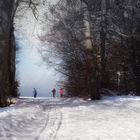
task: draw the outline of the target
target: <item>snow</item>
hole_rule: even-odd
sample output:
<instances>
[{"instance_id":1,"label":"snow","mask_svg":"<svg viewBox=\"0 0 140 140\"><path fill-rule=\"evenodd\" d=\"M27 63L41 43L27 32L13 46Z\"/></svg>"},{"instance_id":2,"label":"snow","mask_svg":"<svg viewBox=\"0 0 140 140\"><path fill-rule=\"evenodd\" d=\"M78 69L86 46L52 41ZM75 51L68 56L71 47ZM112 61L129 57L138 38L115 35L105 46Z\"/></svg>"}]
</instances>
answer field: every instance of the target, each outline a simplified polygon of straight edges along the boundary
<instances>
[{"instance_id":1,"label":"snow","mask_svg":"<svg viewBox=\"0 0 140 140\"><path fill-rule=\"evenodd\" d=\"M77 98L58 98L53 99L52 97L44 98L35 98L37 99L29 98L19 98L15 106L0 109L0 140L140 140L140 97L132 96L116 96L110 97L104 96L101 101L96 101L84 100Z\"/></svg>"}]
</instances>

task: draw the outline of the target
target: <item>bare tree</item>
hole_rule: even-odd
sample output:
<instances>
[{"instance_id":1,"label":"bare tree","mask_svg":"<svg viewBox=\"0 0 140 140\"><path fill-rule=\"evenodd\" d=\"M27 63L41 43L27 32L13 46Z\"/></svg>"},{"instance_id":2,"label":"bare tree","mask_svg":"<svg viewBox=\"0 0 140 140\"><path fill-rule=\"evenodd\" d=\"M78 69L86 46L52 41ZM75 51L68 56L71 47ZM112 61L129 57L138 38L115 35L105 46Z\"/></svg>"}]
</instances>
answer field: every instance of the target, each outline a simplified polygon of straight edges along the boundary
<instances>
[{"instance_id":1,"label":"bare tree","mask_svg":"<svg viewBox=\"0 0 140 140\"><path fill-rule=\"evenodd\" d=\"M0 59L1 57L0 62L0 106L6 106L6 97L12 96L16 97L17 95L15 88L16 84L15 79L15 61L16 47L14 33L14 20L15 14L17 10L19 5L26 5L26 8L31 8L35 16L36 8L37 4L38 6L38 1L26 0L1 0L0 3Z\"/></svg>"}]
</instances>

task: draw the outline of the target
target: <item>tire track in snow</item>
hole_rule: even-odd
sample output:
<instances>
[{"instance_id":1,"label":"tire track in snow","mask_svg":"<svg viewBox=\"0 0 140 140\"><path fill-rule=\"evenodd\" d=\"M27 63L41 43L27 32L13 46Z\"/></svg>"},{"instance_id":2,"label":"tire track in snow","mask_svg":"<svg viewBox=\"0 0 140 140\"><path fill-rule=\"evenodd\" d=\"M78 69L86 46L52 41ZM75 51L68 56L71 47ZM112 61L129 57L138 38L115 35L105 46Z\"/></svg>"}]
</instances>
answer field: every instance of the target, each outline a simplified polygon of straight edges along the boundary
<instances>
[{"instance_id":1,"label":"tire track in snow","mask_svg":"<svg viewBox=\"0 0 140 140\"><path fill-rule=\"evenodd\" d=\"M48 107L46 115L46 121L44 126L41 130L39 136L34 140L39 140L41 136L41 135L45 130L47 126L49 119L50 115L49 114L51 110L50 106L48 105L47 104ZM43 105L43 110L46 110L44 107Z\"/></svg>"},{"instance_id":2,"label":"tire track in snow","mask_svg":"<svg viewBox=\"0 0 140 140\"><path fill-rule=\"evenodd\" d=\"M57 136L57 132L58 132L61 126L62 120L62 112L57 108L55 107L57 106L50 106L50 110L48 116L49 114L47 121L45 122L47 122L45 126L42 130L40 135L39 136L36 140L55 140Z\"/></svg>"},{"instance_id":3,"label":"tire track in snow","mask_svg":"<svg viewBox=\"0 0 140 140\"><path fill-rule=\"evenodd\" d=\"M55 140L57 136L57 134L61 126L62 122L62 112L57 108L55 108L56 119L55 120L53 127L52 133L50 135L49 139L46 140Z\"/></svg>"},{"instance_id":4,"label":"tire track in snow","mask_svg":"<svg viewBox=\"0 0 140 140\"><path fill-rule=\"evenodd\" d=\"M59 121L57 125L57 128L53 137L53 140L55 140L57 138L57 134L61 126L62 122L62 113L59 109L60 113L60 114L59 118L60 116Z\"/></svg>"}]
</instances>

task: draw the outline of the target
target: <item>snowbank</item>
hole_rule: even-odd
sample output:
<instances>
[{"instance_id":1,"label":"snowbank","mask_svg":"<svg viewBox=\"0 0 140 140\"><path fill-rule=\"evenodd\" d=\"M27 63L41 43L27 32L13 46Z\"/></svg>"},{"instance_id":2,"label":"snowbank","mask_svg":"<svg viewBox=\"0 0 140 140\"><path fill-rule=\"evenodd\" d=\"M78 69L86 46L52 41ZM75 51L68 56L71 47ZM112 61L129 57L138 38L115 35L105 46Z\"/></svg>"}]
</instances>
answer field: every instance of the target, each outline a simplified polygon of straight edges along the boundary
<instances>
[{"instance_id":1,"label":"snowbank","mask_svg":"<svg viewBox=\"0 0 140 140\"><path fill-rule=\"evenodd\" d=\"M115 96L111 97L105 96L99 101L84 100L77 98L35 98L37 99L29 98L20 98L15 106L0 109L0 140L88 140L140 140L140 97L132 96Z\"/></svg>"}]
</instances>

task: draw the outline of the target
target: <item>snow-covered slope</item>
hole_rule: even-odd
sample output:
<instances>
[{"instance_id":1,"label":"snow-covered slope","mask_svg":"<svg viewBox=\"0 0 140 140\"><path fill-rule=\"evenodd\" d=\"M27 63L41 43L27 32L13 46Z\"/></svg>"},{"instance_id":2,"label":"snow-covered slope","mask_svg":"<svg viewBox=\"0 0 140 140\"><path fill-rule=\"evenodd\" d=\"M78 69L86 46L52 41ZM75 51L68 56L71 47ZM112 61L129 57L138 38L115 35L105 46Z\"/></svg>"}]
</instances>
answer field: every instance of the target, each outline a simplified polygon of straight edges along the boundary
<instances>
[{"instance_id":1,"label":"snow-covered slope","mask_svg":"<svg viewBox=\"0 0 140 140\"><path fill-rule=\"evenodd\" d=\"M123 97L105 97L100 101L84 101L80 99L76 98L39 98L35 99L29 98L23 98L19 99L16 105L11 107L0 109L0 140L140 140L140 97L134 97L128 96L130 97L121 96Z\"/></svg>"}]
</instances>

